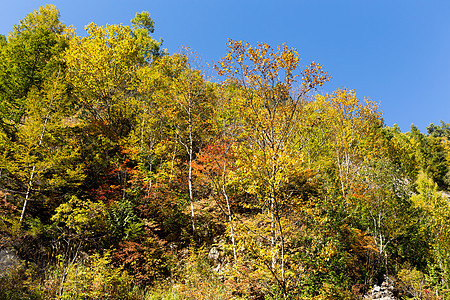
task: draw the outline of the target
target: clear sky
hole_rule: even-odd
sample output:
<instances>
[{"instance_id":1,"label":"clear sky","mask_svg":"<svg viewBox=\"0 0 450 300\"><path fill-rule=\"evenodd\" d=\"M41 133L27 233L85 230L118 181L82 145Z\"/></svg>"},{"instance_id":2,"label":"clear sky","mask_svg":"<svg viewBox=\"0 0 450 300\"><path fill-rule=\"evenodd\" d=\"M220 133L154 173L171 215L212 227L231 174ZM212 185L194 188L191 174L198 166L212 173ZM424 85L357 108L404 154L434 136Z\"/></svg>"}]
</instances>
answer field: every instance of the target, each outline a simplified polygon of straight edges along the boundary
<instances>
[{"instance_id":1,"label":"clear sky","mask_svg":"<svg viewBox=\"0 0 450 300\"><path fill-rule=\"evenodd\" d=\"M49 3L54 4L59 8L63 23L76 27L78 35L84 35L84 26L92 21L100 25L121 23L129 25L136 12L148 11L155 22L155 38L164 40L163 45L170 53L177 52L180 46L189 46L206 62L215 63L226 54L226 43L228 38L247 41L251 43L262 42L275 46L284 42L298 50L304 65L312 61L320 63L334 77L320 92L331 92L340 87L355 89L359 98L367 97L379 103L386 125L391 126L395 123L404 131L408 131L412 122L423 132L429 123L439 124L440 120L450 123L450 1L446 0L347 0L253 0L181 0L177 1L165 0L79 0L75 1L65 0L0 0L0 34L6 35L19 20L42 5Z\"/></svg>"}]
</instances>

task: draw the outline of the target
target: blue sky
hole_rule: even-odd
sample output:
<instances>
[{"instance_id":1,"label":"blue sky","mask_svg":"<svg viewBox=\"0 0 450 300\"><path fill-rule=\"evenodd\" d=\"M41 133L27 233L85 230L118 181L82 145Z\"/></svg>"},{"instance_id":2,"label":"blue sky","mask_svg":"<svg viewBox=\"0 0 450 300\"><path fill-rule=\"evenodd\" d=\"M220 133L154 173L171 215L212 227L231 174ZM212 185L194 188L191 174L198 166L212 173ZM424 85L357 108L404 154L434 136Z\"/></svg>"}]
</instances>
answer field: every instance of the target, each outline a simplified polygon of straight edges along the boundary
<instances>
[{"instance_id":1,"label":"blue sky","mask_svg":"<svg viewBox=\"0 0 450 300\"><path fill-rule=\"evenodd\" d=\"M0 13L0 34L7 34L17 22L30 12L47 3L55 4L60 10L62 22L77 28L77 34L84 35L83 27L92 21L100 25L122 23L128 25L136 12L148 11L155 22L155 39L163 38L163 45L170 53L178 51L180 46L188 46L198 53L204 61L214 63L226 54L226 43L228 38L247 41L251 43L262 42L275 46L284 42L298 50L304 65L312 61L320 63L332 76L332 80L321 89L322 93L331 92L340 87L355 89L359 98L367 97L380 103L386 125L391 126L395 123L404 131L408 131L412 122L423 132L429 123L439 124L440 120L450 123L450 1L380 0L295 0L250 1L186 0L182 1L160 0L137 0L81 1L0 0L2 9Z\"/></svg>"}]
</instances>

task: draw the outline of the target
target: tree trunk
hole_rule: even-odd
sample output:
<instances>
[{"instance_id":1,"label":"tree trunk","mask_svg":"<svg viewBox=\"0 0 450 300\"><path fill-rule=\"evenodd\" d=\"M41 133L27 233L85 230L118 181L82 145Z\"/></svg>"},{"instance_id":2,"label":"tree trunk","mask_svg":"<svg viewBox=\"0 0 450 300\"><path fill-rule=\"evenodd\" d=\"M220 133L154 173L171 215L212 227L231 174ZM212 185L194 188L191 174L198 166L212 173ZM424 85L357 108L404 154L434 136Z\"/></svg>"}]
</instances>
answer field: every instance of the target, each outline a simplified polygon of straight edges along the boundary
<instances>
[{"instance_id":1,"label":"tree trunk","mask_svg":"<svg viewBox=\"0 0 450 300\"><path fill-rule=\"evenodd\" d=\"M189 195L191 209L192 225L193 232L195 235L196 230L195 225L195 219L193 201L194 201L193 197L192 178L192 171L193 149L193 139L192 126L191 111L191 107L189 102L188 114L189 130L189 147L188 151L189 155L188 177Z\"/></svg>"},{"instance_id":2,"label":"tree trunk","mask_svg":"<svg viewBox=\"0 0 450 300\"><path fill-rule=\"evenodd\" d=\"M228 149L227 149L224 154L224 163L222 173L222 192L226 201L227 207L229 226L230 224L230 234L232 242L233 249L234 261L236 264L237 260L236 248L235 244L234 233L232 221L231 206L230 208L229 198L225 188L225 174L227 166L227 153Z\"/></svg>"},{"instance_id":3,"label":"tree trunk","mask_svg":"<svg viewBox=\"0 0 450 300\"><path fill-rule=\"evenodd\" d=\"M38 149L41 145L44 137L46 126L50 117L50 112L54 99L55 94L56 86L58 82L60 74L60 70L58 70L58 74L54 84L54 87L52 91L51 99L49 105L47 109L47 113L45 117L43 126L39 140L38 145ZM33 182L33 180L36 170L36 165L34 165L31 172L28 184L23 206L19 223L22 223L26 210L26 209L30 195Z\"/></svg>"}]
</instances>

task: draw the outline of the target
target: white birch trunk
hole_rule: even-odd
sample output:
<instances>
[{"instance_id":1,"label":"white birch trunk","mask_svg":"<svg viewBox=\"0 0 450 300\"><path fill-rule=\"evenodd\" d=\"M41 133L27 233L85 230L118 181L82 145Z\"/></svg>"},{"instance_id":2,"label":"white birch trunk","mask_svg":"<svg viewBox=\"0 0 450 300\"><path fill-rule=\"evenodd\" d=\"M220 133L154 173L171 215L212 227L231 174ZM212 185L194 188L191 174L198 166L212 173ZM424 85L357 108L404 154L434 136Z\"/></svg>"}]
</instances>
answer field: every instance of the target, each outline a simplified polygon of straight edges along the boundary
<instances>
[{"instance_id":1,"label":"white birch trunk","mask_svg":"<svg viewBox=\"0 0 450 300\"><path fill-rule=\"evenodd\" d=\"M60 70L58 70L58 74L52 91L51 99L49 105L47 109L47 113L45 117L43 126L39 140L38 144L38 148L41 146L44 136L46 130L46 126L50 117L50 112L54 99L55 94L56 86L58 82L60 74ZM36 165L34 165L32 169L28 183L27 190L25 197L23 206L19 223L22 223L25 214L31 191L33 182L33 179L35 175L36 169Z\"/></svg>"}]
</instances>

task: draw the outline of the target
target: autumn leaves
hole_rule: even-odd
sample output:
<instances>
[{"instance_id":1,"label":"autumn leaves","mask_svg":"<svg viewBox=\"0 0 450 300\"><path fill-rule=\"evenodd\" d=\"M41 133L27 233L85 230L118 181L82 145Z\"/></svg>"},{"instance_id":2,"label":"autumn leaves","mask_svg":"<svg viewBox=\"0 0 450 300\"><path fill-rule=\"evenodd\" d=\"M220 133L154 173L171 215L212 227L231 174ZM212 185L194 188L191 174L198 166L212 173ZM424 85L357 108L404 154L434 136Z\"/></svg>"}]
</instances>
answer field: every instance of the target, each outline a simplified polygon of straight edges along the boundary
<instances>
[{"instance_id":1,"label":"autumn leaves","mask_svg":"<svg viewBox=\"0 0 450 300\"><path fill-rule=\"evenodd\" d=\"M274 48L264 43L253 45L240 41L228 40L226 56L215 66L219 79L211 81L194 67L191 53L167 54L151 36L154 25L147 12L137 14L131 26L88 24L85 38L78 36L59 21L56 8L48 6L28 16L1 45L0 75L0 187L3 197L5 215L0 221L0 231L13 245L20 234L38 236L45 250L47 240L65 239L87 253L97 253L107 248L115 264L124 267L141 285L179 274L177 261L186 259L186 252L197 259L196 253L213 244L221 253L224 267L220 283L228 296L287 298L349 298L351 287L372 283L387 270L393 274L410 262L425 272L425 260L438 273L441 286L448 287L450 231L445 224L449 209L431 178L445 187L449 148L445 128L433 128L436 138L418 133L402 134L398 129L384 127L377 104L359 99L353 90L342 89L323 95L314 92L331 78L320 64L312 63L301 69L298 52L284 44ZM66 264L74 264L76 256L68 247L62 254ZM411 248L409 240L417 241Z\"/></svg>"}]
</instances>

